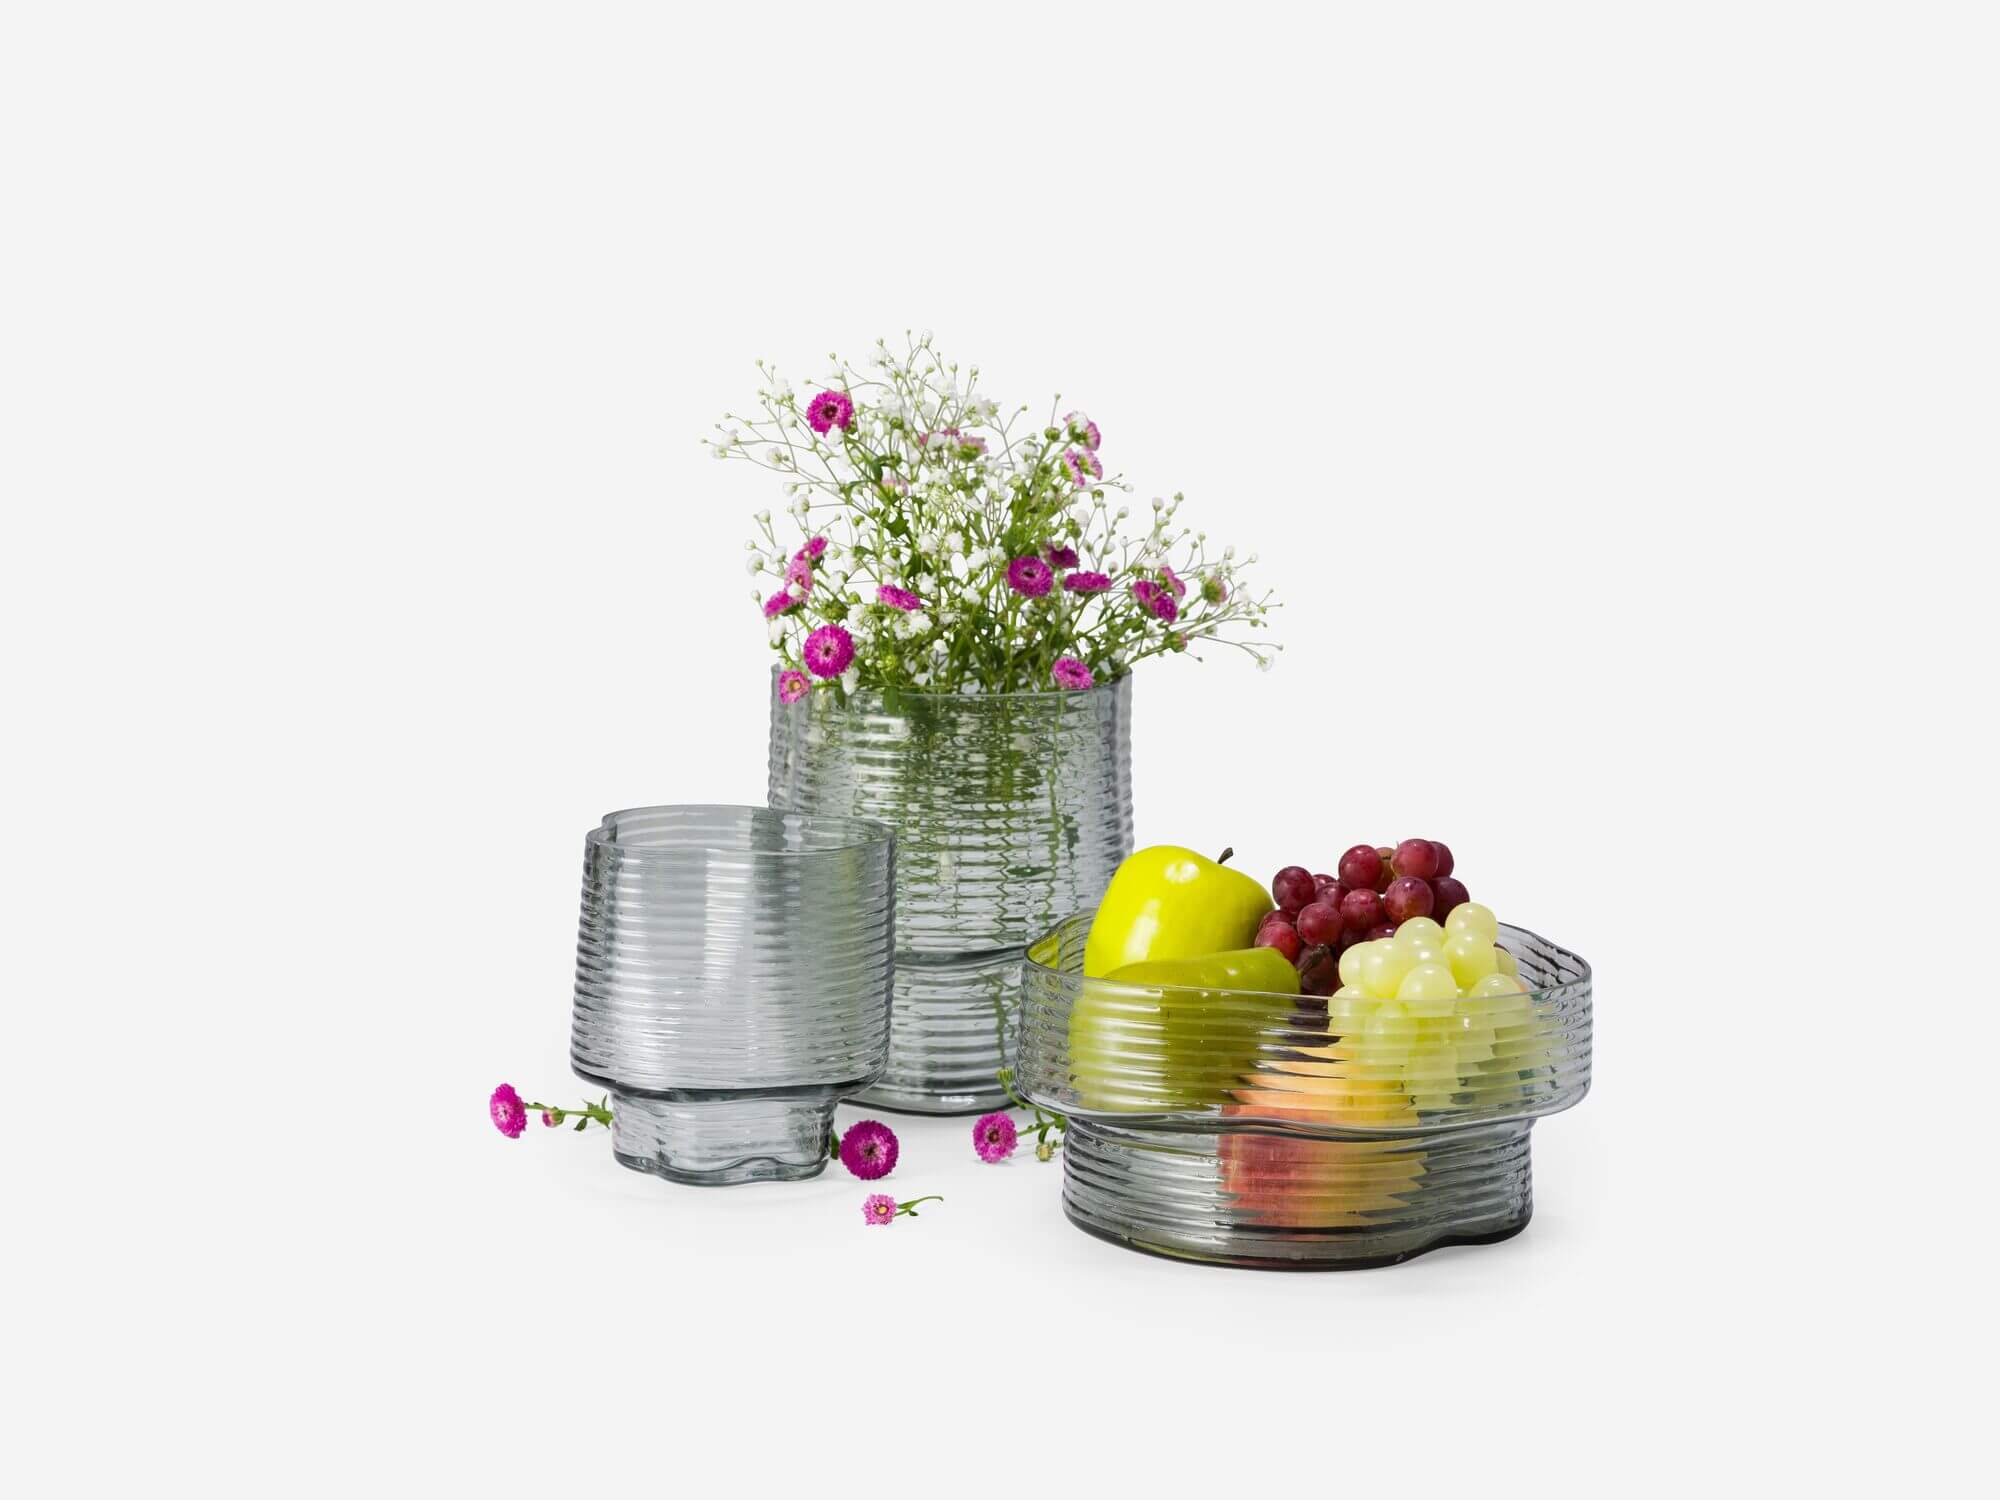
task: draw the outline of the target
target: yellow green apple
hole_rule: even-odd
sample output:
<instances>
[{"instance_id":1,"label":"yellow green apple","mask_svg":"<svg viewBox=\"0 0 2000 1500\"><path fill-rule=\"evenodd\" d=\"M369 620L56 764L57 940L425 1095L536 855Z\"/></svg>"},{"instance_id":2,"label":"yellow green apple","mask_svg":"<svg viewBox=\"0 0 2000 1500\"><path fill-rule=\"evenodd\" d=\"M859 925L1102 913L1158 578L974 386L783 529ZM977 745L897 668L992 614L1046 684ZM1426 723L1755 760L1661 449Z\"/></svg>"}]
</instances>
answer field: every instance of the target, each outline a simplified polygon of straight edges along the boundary
<instances>
[{"instance_id":1,"label":"yellow green apple","mask_svg":"<svg viewBox=\"0 0 2000 1500\"><path fill-rule=\"evenodd\" d=\"M1151 961L1190 958L1250 948L1263 916L1275 907L1267 889L1252 877L1182 846L1161 845L1138 850L1119 865L1096 912L1086 944L1083 971L1086 977L1105 977L1129 965Z\"/></svg>"}]
</instances>

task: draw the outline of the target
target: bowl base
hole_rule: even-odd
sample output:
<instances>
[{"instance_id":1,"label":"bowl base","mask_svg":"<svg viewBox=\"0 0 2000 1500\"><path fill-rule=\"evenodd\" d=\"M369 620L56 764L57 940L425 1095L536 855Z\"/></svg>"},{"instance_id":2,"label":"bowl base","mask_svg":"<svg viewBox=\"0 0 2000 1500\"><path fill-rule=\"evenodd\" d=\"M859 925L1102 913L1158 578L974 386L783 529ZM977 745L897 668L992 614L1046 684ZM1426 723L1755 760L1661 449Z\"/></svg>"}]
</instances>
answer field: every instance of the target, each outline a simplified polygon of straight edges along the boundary
<instances>
[{"instance_id":1,"label":"bowl base","mask_svg":"<svg viewBox=\"0 0 2000 1500\"><path fill-rule=\"evenodd\" d=\"M828 1164L835 1105L833 1098L726 1098L671 1101L614 1094L613 1157L626 1167L690 1185L715 1186L764 1181L795 1181L816 1177Z\"/></svg>"},{"instance_id":2,"label":"bowl base","mask_svg":"<svg viewBox=\"0 0 2000 1500\"><path fill-rule=\"evenodd\" d=\"M1140 1131L1075 1120L1064 1142L1066 1214L1079 1228L1116 1244L1169 1258L1258 1269L1335 1270L1387 1266L1448 1245L1497 1243L1522 1231L1532 1214L1528 1121L1415 1136L1335 1141L1247 1129L1218 1132Z\"/></svg>"}]
</instances>

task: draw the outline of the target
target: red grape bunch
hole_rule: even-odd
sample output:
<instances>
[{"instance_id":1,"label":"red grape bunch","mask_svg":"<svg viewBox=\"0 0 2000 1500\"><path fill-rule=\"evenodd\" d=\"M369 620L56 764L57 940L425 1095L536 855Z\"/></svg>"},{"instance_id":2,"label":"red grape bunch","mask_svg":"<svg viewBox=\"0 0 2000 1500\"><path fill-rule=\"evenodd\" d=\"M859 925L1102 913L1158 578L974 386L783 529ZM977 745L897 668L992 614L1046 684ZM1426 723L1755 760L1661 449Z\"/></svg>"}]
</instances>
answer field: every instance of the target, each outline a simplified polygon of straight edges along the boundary
<instances>
[{"instance_id":1,"label":"red grape bunch","mask_svg":"<svg viewBox=\"0 0 2000 1500\"><path fill-rule=\"evenodd\" d=\"M1393 848L1357 844L1341 855L1335 875L1316 874L1297 864L1280 869L1270 883L1277 909L1265 916L1254 945L1276 948L1292 961L1299 972L1302 995L1325 997L1338 987L1339 954L1354 943L1393 936L1398 924L1423 915L1442 923L1452 909L1470 899L1467 887L1453 875L1454 859L1448 845L1436 840L1406 839Z\"/></svg>"}]
</instances>

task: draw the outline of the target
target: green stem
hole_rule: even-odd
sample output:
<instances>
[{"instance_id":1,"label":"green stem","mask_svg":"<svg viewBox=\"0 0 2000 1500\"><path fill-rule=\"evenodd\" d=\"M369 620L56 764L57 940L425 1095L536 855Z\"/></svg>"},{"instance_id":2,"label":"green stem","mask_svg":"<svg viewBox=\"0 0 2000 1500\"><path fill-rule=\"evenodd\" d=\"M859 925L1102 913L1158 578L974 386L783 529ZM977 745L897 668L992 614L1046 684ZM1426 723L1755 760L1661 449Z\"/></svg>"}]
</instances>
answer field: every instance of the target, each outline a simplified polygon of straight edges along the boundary
<instances>
[{"instance_id":1,"label":"green stem","mask_svg":"<svg viewBox=\"0 0 2000 1500\"><path fill-rule=\"evenodd\" d=\"M613 1121L613 1112L607 1107L587 1103L579 1107L559 1106L530 1101L523 1101L525 1110L555 1114L559 1112L563 1117L582 1117L610 1128Z\"/></svg>"}]
</instances>

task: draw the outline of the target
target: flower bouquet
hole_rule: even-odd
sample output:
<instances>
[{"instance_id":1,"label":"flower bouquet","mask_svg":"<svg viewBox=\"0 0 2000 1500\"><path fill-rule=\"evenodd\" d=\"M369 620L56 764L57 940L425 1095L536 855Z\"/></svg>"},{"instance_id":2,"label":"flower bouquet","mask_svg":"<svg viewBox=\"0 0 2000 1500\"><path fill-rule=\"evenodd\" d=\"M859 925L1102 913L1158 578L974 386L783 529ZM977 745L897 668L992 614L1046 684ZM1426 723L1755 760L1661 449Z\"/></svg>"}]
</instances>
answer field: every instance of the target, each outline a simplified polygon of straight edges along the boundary
<instances>
[{"instance_id":1,"label":"flower bouquet","mask_svg":"<svg viewBox=\"0 0 2000 1500\"><path fill-rule=\"evenodd\" d=\"M1264 628L1269 602L1244 590L1234 547L1211 554L1206 534L1179 523L1182 496L1155 500L1137 527L1120 496L1131 487L1104 468L1098 424L1076 410L1027 429L1025 405L1006 414L977 388L978 370L947 361L924 336L897 356L880 342L868 372L838 360L825 386L806 399L765 362L758 417L727 416L710 445L715 457L756 463L782 476L799 538L780 542L770 510L758 512L746 567L768 584L755 595L782 663L778 694L788 704L815 690L876 690L892 713L904 693L1079 691L1122 676L1145 657L1216 643L1244 649L1264 667L1271 657L1238 633Z\"/></svg>"}]
</instances>

